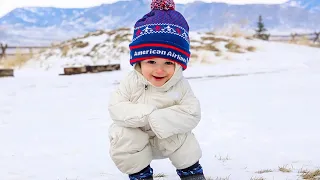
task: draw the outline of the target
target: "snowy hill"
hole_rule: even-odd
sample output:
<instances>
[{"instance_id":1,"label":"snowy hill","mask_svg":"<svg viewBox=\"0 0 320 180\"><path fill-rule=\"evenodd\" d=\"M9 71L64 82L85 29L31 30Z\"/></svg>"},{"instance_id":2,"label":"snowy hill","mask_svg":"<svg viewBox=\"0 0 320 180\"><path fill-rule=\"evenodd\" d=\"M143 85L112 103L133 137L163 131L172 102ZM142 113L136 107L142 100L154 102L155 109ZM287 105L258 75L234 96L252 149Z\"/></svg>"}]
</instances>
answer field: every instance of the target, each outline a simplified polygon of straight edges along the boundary
<instances>
[{"instance_id":1,"label":"snowy hill","mask_svg":"<svg viewBox=\"0 0 320 180\"><path fill-rule=\"evenodd\" d=\"M90 65L109 64L115 62L113 61L119 62L119 59L123 58L123 56L127 57L128 51L128 47L131 36L130 29L119 29L112 31L99 31L88 33L81 37L71 39L60 43L55 45L48 49L42 52L36 56L27 63L24 68L31 68L42 69L46 71L49 70L57 69L62 72L63 67Z\"/></svg>"},{"instance_id":2,"label":"snowy hill","mask_svg":"<svg viewBox=\"0 0 320 180\"><path fill-rule=\"evenodd\" d=\"M49 71L58 73L62 72L64 67L91 65L103 65L113 63L119 63L124 59L129 60L129 43L131 42L132 34L132 29L121 28L116 30L106 31L101 30L93 32L56 44L50 48L42 52L27 62L21 69L40 69L43 71ZM202 33L190 32L191 46L191 64L197 64L201 63L212 64L220 62L227 62L231 57L236 55L240 56L245 54L254 52L257 49L251 45L255 42L244 38L234 38L226 36L221 36L215 35L211 32L204 32ZM122 66L129 66L125 62ZM210 60L210 57L215 57L214 60Z\"/></svg>"}]
</instances>

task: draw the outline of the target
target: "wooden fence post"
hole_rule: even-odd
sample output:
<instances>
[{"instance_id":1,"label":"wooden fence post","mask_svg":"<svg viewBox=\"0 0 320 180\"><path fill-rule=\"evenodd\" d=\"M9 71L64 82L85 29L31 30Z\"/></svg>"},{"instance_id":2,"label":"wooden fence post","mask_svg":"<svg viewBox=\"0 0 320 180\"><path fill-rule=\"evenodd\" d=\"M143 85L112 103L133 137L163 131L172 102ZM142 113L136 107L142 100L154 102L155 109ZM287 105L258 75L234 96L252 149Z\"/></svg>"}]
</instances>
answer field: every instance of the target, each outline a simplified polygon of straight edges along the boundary
<instances>
[{"instance_id":1,"label":"wooden fence post","mask_svg":"<svg viewBox=\"0 0 320 180\"><path fill-rule=\"evenodd\" d=\"M1 58L5 58L6 56L6 50L8 47L8 45L7 44L3 45L1 42L0 46L2 51L0 58L1 60Z\"/></svg>"},{"instance_id":2,"label":"wooden fence post","mask_svg":"<svg viewBox=\"0 0 320 180\"><path fill-rule=\"evenodd\" d=\"M2 59L3 55L2 49L0 55L0 61ZM1 48L3 46L1 42L0 45Z\"/></svg>"},{"instance_id":3,"label":"wooden fence post","mask_svg":"<svg viewBox=\"0 0 320 180\"><path fill-rule=\"evenodd\" d=\"M315 36L314 43L317 43L315 42L320 41L319 37L320 33L320 32L315 32L316 38Z\"/></svg>"},{"instance_id":4,"label":"wooden fence post","mask_svg":"<svg viewBox=\"0 0 320 180\"><path fill-rule=\"evenodd\" d=\"M291 36L291 42L295 42L295 39L297 35L297 33L292 33Z\"/></svg>"},{"instance_id":5,"label":"wooden fence post","mask_svg":"<svg viewBox=\"0 0 320 180\"><path fill-rule=\"evenodd\" d=\"M266 40L269 41L270 37L271 34L266 34Z\"/></svg>"}]
</instances>

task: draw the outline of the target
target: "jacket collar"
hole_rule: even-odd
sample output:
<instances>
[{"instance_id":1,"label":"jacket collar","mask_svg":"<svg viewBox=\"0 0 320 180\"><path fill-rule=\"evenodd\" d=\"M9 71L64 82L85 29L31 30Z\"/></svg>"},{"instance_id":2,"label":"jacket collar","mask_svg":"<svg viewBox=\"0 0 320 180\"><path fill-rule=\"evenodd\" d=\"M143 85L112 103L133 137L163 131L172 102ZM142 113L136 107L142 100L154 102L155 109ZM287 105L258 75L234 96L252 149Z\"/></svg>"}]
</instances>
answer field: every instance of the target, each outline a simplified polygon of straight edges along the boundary
<instances>
[{"instance_id":1,"label":"jacket collar","mask_svg":"<svg viewBox=\"0 0 320 180\"><path fill-rule=\"evenodd\" d=\"M173 75L163 86L159 87L157 87L153 85L143 76L141 72L141 68L139 63L136 63L134 66L134 70L136 73L138 77L138 81L144 86L147 86L152 87L152 88L157 90L158 91L167 91L173 86L179 82L182 78L183 76L183 72L182 68L179 64L175 64L175 71Z\"/></svg>"}]
</instances>

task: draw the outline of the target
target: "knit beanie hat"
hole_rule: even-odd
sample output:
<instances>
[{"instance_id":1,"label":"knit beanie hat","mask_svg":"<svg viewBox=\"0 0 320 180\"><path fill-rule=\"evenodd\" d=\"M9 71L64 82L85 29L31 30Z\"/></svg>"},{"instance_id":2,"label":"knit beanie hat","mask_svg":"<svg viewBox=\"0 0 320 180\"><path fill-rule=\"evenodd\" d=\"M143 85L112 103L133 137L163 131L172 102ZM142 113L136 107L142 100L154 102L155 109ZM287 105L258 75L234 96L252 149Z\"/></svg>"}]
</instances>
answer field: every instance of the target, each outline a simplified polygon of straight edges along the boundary
<instances>
[{"instance_id":1,"label":"knit beanie hat","mask_svg":"<svg viewBox=\"0 0 320 180\"><path fill-rule=\"evenodd\" d=\"M155 58L162 58L174 61L182 66L183 70L187 69L188 60L189 62L190 52L189 25L181 13L175 10L175 3L171 0L152 0L151 5L151 11L145 15L137 21L134 27L133 39L129 46L130 50L130 64L133 65L138 62L148 59Z\"/></svg>"}]
</instances>

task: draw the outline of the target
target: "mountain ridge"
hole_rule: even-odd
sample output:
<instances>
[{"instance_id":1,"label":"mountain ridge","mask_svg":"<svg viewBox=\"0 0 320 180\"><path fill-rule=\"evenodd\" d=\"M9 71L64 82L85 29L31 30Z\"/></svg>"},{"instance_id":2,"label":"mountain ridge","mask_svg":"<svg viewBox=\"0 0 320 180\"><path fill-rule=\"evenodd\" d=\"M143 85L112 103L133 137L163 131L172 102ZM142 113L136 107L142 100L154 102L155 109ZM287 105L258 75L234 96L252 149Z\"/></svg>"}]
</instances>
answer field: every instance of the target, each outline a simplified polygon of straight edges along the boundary
<instances>
[{"instance_id":1,"label":"mountain ridge","mask_svg":"<svg viewBox=\"0 0 320 180\"><path fill-rule=\"evenodd\" d=\"M282 4L254 4L238 5L223 3L208 3L200 1L184 4L176 4L176 9L184 15L188 22L191 31L205 31L227 27L233 24L236 24L245 29L254 29L259 15L262 15L265 25L267 29L297 29L320 30L320 1L314 0L307 1L305 0L291 0ZM76 8L32 7L18 8L0 18L0 26L4 26L9 32L18 30L22 32L34 29L38 32L45 31L52 31L53 35L56 30L68 33L80 34L101 29L114 29L124 27L133 27L134 23L151 9L148 0L130 1L120 1L110 4L102 4L98 6L94 6L89 8Z\"/></svg>"}]
</instances>

